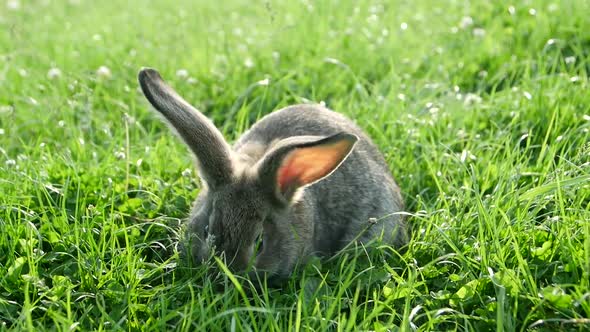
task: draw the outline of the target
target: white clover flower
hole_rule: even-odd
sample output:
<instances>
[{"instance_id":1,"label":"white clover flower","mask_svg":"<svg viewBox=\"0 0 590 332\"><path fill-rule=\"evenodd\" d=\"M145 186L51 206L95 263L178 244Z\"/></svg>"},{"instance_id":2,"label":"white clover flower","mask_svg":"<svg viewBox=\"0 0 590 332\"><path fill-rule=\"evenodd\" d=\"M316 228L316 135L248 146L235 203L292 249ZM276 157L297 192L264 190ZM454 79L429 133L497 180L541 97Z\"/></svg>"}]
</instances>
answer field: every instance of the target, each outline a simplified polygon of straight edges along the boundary
<instances>
[{"instance_id":1,"label":"white clover flower","mask_svg":"<svg viewBox=\"0 0 590 332\"><path fill-rule=\"evenodd\" d=\"M244 66L248 68L253 68L254 66L254 61L250 58L249 57L244 60Z\"/></svg>"},{"instance_id":2,"label":"white clover flower","mask_svg":"<svg viewBox=\"0 0 590 332\"><path fill-rule=\"evenodd\" d=\"M276 51L273 51L271 55L274 61L279 61L280 59L280 53Z\"/></svg>"},{"instance_id":3,"label":"white clover flower","mask_svg":"<svg viewBox=\"0 0 590 332\"><path fill-rule=\"evenodd\" d=\"M516 11L515 7L513 6L509 6L508 9L509 14L511 15L515 15Z\"/></svg>"},{"instance_id":4,"label":"white clover flower","mask_svg":"<svg viewBox=\"0 0 590 332\"><path fill-rule=\"evenodd\" d=\"M99 78L106 79L110 78L112 75L111 71L108 67L104 66L101 66L97 69L96 74Z\"/></svg>"},{"instance_id":5,"label":"white clover flower","mask_svg":"<svg viewBox=\"0 0 590 332\"><path fill-rule=\"evenodd\" d=\"M125 153L121 151L118 151L114 153L115 157L118 159L124 159L126 157Z\"/></svg>"},{"instance_id":6,"label":"white clover flower","mask_svg":"<svg viewBox=\"0 0 590 332\"><path fill-rule=\"evenodd\" d=\"M526 99L531 100L532 98L532 97L531 93L530 93L526 91L525 92L524 90L523 95Z\"/></svg>"},{"instance_id":7,"label":"white clover flower","mask_svg":"<svg viewBox=\"0 0 590 332\"><path fill-rule=\"evenodd\" d=\"M368 17L367 17L366 21L370 24L377 22L379 18L378 17L376 14L372 14Z\"/></svg>"},{"instance_id":8,"label":"white clover flower","mask_svg":"<svg viewBox=\"0 0 590 332\"><path fill-rule=\"evenodd\" d=\"M187 70L185 69L180 69L176 71L176 76L180 78L185 79L187 78L189 74Z\"/></svg>"},{"instance_id":9,"label":"white clover flower","mask_svg":"<svg viewBox=\"0 0 590 332\"><path fill-rule=\"evenodd\" d=\"M22 77L27 77L28 75L28 73L26 69L22 68L18 70L19 75Z\"/></svg>"},{"instance_id":10,"label":"white clover flower","mask_svg":"<svg viewBox=\"0 0 590 332\"><path fill-rule=\"evenodd\" d=\"M407 30L408 28L408 24L406 22L402 22L400 25L400 29L403 30Z\"/></svg>"},{"instance_id":11,"label":"white clover flower","mask_svg":"<svg viewBox=\"0 0 590 332\"><path fill-rule=\"evenodd\" d=\"M20 8L20 2L17 0L8 0L6 3L6 5L7 9L12 10L19 10Z\"/></svg>"},{"instance_id":12,"label":"white clover flower","mask_svg":"<svg viewBox=\"0 0 590 332\"><path fill-rule=\"evenodd\" d=\"M476 160L477 159L475 155L474 155L468 150L463 150L460 157L461 162L464 163L468 159L472 160Z\"/></svg>"},{"instance_id":13,"label":"white clover flower","mask_svg":"<svg viewBox=\"0 0 590 332\"><path fill-rule=\"evenodd\" d=\"M459 24L459 26L461 29L465 29L470 26L473 25L473 21L472 17L468 16L464 16L461 20Z\"/></svg>"},{"instance_id":14,"label":"white clover flower","mask_svg":"<svg viewBox=\"0 0 590 332\"><path fill-rule=\"evenodd\" d=\"M54 67L50 69L49 70L47 74L47 78L50 79L56 79L62 76L62 72L61 71L59 68Z\"/></svg>"},{"instance_id":15,"label":"white clover flower","mask_svg":"<svg viewBox=\"0 0 590 332\"><path fill-rule=\"evenodd\" d=\"M536 10L534 8L530 8L528 12L531 16L535 16L536 14Z\"/></svg>"},{"instance_id":16,"label":"white clover flower","mask_svg":"<svg viewBox=\"0 0 590 332\"><path fill-rule=\"evenodd\" d=\"M3 113L9 113L13 111L13 106L9 105L4 105L0 106L0 114Z\"/></svg>"},{"instance_id":17,"label":"white clover flower","mask_svg":"<svg viewBox=\"0 0 590 332\"><path fill-rule=\"evenodd\" d=\"M242 29L238 27L237 27L233 29L232 32L235 36L241 36L243 33Z\"/></svg>"},{"instance_id":18,"label":"white clover flower","mask_svg":"<svg viewBox=\"0 0 590 332\"><path fill-rule=\"evenodd\" d=\"M476 28L474 29L473 30L473 35L476 37L484 37L486 33L486 31L484 29L480 28Z\"/></svg>"},{"instance_id":19,"label":"white clover flower","mask_svg":"<svg viewBox=\"0 0 590 332\"><path fill-rule=\"evenodd\" d=\"M16 161L13 159L9 159L5 161L5 164L8 166L12 166L16 165Z\"/></svg>"},{"instance_id":20,"label":"white clover flower","mask_svg":"<svg viewBox=\"0 0 590 332\"><path fill-rule=\"evenodd\" d=\"M4 135L5 134L5 130L2 128L0 128L0 135Z\"/></svg>"},{"instance_id":21,"label":"white clover flower","mask_svg":"<svg viewBox=\"0 0 590 332\"><path fill-rule=\"evenodd\" d=\"M264 79L259 81L255 84L262 86L268 86L270 82L271 81L267 78Z\"/></svg>"},{"instance_id":22,"label":"white clover flower","mask_svg":"<svg viewBox=\"0 0 590 332\"><path fill-rule=\"evenodd\" d=\"M188 169L183 170L181 174L182 174L183 177L190 177L192 174L192 170L187 168Z\"/></svg>"},{"instance_id":23,"label":"white clover flower","mask_svg":"<svg viewBox=\"0 0 590 332\"><path fill-rule=\"evenodd\" d=\"M464 105L470 105L477 104L481 103L482 99L480 96L472 93L468 93L465 97L464 101Z\"/></svg>"},{"instance_id":24,"label":"white clover flower","mask_svg":"<svg viewBox=\"0 0 590 332\"><path fill-rule=\"evenodd\" d=\"M552 39L547 40L546 45L546 46L550 46L556 43L556 39L550 38Z\"/></svg>"},{"instance_id":25,"label":"white clover flower","mask_svg":"<svg viewBox=\"0 0 590 332\"><path fill-rule=\"evenodd\" d=\"M574 64L576 61L576 57L574 56L569 56L564 59L564 60L566 64Z\"/></svg>"}]
</instances>

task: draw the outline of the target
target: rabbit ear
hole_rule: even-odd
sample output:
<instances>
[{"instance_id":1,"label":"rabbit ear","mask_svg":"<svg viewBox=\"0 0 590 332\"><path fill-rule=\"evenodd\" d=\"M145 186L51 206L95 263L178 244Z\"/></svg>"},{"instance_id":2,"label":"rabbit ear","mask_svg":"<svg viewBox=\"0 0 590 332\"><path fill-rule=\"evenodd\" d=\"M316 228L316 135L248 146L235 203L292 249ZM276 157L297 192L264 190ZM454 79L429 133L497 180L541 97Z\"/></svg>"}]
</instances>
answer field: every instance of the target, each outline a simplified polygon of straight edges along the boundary
<instances>
[{"instance_id":1,"label":"rabbit ear","mask_svg":"<svg viewBox=\"0 0 590 332\"><path fill-rule=\"evenodd\" d=\"M336 170L351 152L358 139L355 135L344 133L339 133L331 136L304 142L294 142L280 146L270 151L267 156L262 159L259 173L265 187L270 188L282 203L289 203L299 188L312 184L326 177Z\"/></svg>"},{"instance_id":2,"label":"rabbit ear","mask_svg":"<svg viewBox=\"0 0 590 332\"><path fill-rule=\"evenodd\" d=\"M164 116L197 157L200 174L204 181L211 187L216 187L228 182L232 175L231 150L221 134L210 120L190 105L170 87L164 81L156 70L144 67L139 73L138 78L142 91L152 106Z\"/></svg>"}]
</instances>

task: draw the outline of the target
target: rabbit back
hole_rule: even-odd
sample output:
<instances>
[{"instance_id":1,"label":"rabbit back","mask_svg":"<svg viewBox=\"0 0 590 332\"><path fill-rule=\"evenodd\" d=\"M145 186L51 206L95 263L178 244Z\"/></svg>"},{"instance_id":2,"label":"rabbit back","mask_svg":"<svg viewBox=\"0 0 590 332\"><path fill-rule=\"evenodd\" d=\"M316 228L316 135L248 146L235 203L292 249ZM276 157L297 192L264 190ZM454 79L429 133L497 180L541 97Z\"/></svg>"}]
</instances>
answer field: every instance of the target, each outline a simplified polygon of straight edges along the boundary
<instances>
[{"instance_id":1,"label":"rabbit back","mask_svg":"<svg viewBox=\"0 0 590 332\"><path fill-rule=\"evenodd\" d=\"M395 246L401 246L407 242L407 231L404 219L399 213L403 208L403 201L398 187L383 156L373 142L361 129L345 116L318 105L305 105L290 106L267 115L251 127L234 145L233 149L240 155L245 155L255 160L273 146L276 141L295 136L327 136L346 131L359 137L359 141L346 160L327 178L305 189L302 199L307 211L292 221L296 229L313 229L312 244L308 250L316 254L331 255L356 238L364 243L382 235L383 241ZM300 225L303 223L310 223L313 225Z\"/></svg>"}]
</instances>

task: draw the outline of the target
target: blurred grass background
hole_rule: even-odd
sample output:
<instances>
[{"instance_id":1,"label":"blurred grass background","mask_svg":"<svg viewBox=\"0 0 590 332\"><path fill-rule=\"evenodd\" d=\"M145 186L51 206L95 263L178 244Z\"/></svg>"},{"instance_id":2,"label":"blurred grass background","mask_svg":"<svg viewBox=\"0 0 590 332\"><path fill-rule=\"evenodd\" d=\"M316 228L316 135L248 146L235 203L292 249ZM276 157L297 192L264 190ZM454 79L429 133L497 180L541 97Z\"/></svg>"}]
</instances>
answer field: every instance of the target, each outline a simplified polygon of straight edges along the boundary
<instances>
[{"instance_id":1,"label":"blurred grass background","mask_svg":"<svg viewBox=\"0 0 590 332\"><path fill-rule=\"evenodd\" d=\"M477 330L587 330L590 313L590 146L590 96L588 89L590 38L589 1L337 1L121 1L0 1L0 327L18 330L142 330ZM157 67L182 95L215 121L231 141L261 116L285 105L317 101L356 120L380 146L404 192L414 229L414 241L402 256L387 248L370 255L358 254L311 266L294 276L287 287L246 297L224 274L212 274L209 265L187 272L177 266L173 246L180 219L185 217L199 188L188 150L152 115L137 88L136 73L143 66Z\"/></svg>"}]
</instances>

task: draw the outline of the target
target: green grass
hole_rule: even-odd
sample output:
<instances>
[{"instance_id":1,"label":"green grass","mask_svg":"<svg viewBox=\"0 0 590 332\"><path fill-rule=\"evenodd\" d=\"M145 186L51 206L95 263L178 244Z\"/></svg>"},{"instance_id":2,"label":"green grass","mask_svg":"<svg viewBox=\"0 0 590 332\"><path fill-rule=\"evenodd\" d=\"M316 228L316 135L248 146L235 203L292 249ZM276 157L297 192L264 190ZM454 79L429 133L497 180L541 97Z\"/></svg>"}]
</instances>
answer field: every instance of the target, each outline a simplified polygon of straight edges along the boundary
<instances>
[{"instance_id":1,"label":"green grass","mask_svg":"<svg viewBox=\"0 0 590 332\"><path fill-rule=\"evenodd\" d=\"M299 330L333 331L384 330L590 330L590 16L589 1L441 1L176 1L21 1L18 10L10 9L14 1L0 2L0 330L249 330L254 331ZM285 287L248 296L239 286L244 280L218 269L215 262L192 270L181 266L174 248L179 227L199 189L190 153L151 112L137 88L136 73L141 66L157 67L179 92L215 121L231 141L261 116L286 105L308 101L320 102L355 119L380 146L405 195L414 239L402 255L387 247L371 253L353 252L303 268ZM111 77L96 75L100 65L110 68ZM50 68L58 68L61 74L49 79ZM187 69L188 77L176 75L179 69ZM269 85L256 84L268 77Z\"/></svg>"}]
</instances>

